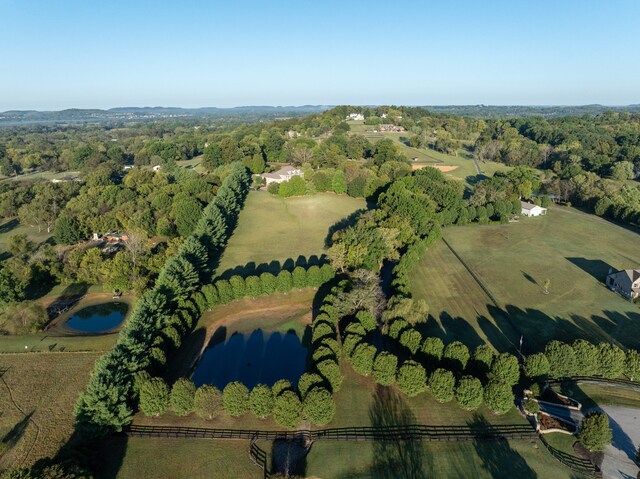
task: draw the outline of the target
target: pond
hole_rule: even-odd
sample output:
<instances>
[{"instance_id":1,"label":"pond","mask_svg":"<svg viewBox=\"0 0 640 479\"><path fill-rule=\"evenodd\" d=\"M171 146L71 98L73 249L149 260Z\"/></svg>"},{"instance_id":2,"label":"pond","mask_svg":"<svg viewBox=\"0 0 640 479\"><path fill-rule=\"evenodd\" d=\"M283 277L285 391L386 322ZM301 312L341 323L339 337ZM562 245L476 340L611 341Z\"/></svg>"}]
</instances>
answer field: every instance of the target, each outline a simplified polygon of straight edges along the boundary
<instances>
[{"instance_id":1,"label":"pond","mask_svg":"<svg viewBox=\"0 0 640 479\"><path fill-rule=\"evenodd\" d=\"M228 338L222 338L212 342L205 350L195 371L192 378L196 386L204 384L211 384L222 390L229 382L240 381L250 389L259 384L265 384L271 386L280 379L288 379L294 386L305 371L306 365L307 350L295 332L279 333L281 332L265 333L260 329L248 334L235 333Z\"/></svg>"},{"instance_id":2,"label":"pond","mask_svg":"<svg viewBox=\"0 0 640 479\"><path fill-rule=\"evenodd\" d=\"M65 326L74 330L87 333L99 333L112 330L119 326L124 320L129 307L126 303L112 302L86 307L76 312L65 322Z\"/></svg>"}]
</instances>

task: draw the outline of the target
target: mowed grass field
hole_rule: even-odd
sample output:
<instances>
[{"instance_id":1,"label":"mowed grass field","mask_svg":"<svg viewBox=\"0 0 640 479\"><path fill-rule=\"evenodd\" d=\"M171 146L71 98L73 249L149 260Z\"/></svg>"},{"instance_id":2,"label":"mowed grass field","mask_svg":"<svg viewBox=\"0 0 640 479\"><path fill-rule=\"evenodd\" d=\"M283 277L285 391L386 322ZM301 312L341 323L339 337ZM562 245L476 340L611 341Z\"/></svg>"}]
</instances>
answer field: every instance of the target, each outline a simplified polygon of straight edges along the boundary
<instances>
[{"instance_id":1,"label":"mowed grass field","mask_svg":"<svg viewBox=\"0 0 640 479\"><path fill-rule=\"evenodd\" d=\"M0 379L0 435L2 439L0 449L0 469L29 465L41 458L55 455L58 450L72 436L74 423L73 408L80 392L84 387L97 359L101 353L39 353L35 354L0 354L0 369L3 373Z\"/></svg>"},{"instance_id":2,"label":"mowed grass field","mask_svg":"<svg viewBox=\"0 0 640 479\"><path fill-rule=\"evenodd\" d=\"M10 219L0 220L0 259L8 250L8 244L11 237L17 234L26 234L29 239L37 244L44 242L52 236L52 233L48 233L44 227L39 233L37 228L26 226L19 223L18 219L14 218Z\"/></svg>"},{"instance_id":3,"label":"mowed grass field","mask_svg":"<svg viewBox=\"0 0 640 479\"><path fill-rule=\"evenodd\" d=\"M276 260L282 263L288 259L296 260L300 256L308 258L313 255L320 257L323 253L326 237L330 227L353 212L366 206L364 199L329 193L283 199L264 191L251 191L239 216L238 225L226 248L218 268L219 273L251 262L258 265Z\"/></svg>"},{"instance_id":4,"label":"mowed grass field","mask_svg":"<svg viewBox=\"0 0 640 479\"><path fill-rule=\"evenodd\" d=\"M640 264L639 235L593 216L569 208L552 207L546 217L524 218L513 224L446 228L444 238L488 288L500 305L500 309L493 307L488 297L477 285L472 277L443 243L429 249L420 266L413 273L413 291L416 297L425 298L431 305L431 316L439 319L442 315L457 318L450 323L468 332L466 339L472 342L478 337L486 337L497 347L502 344L501 335L512 339L524 334L524 351L540 350L551 339L570 341L581 337L595 342L612 341L623 346L640 348L640 308L607 288L604 282L609 269L639 268ZM548 295L544 294L542 285L546 278L551 282Z\"/></svg>"}]
</instances>

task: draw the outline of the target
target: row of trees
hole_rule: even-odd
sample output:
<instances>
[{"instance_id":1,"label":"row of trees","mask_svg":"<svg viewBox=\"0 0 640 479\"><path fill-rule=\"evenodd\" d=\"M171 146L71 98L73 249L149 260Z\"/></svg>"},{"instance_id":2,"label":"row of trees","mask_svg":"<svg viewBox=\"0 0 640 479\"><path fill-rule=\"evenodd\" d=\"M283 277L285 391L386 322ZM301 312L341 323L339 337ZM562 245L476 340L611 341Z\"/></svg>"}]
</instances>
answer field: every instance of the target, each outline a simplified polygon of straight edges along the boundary
<instances>
[{"instance_id":1,"label":"row of trees","mask_svg":"<svg viewBox=\"0 0 640 479\"><path fill-rule=\"evenodd\" d=\"M183 241L177 254L166 262L154 286L141 297L122 331L114 348L98 360L85 390L80 396L75 409L78 429L88 435L98 436L121 428L130 422L134 406L134 377L147 371L160 370L166 361L166 356L179 347L182 339L188 334L206 306L206 301L199 289L201 284L211 276L210 266L220 254L234 225L248 189L248 176L243 165L237 162L230 169L214 199L204 210L193 234Z\"/></svg>"}]
</instances>

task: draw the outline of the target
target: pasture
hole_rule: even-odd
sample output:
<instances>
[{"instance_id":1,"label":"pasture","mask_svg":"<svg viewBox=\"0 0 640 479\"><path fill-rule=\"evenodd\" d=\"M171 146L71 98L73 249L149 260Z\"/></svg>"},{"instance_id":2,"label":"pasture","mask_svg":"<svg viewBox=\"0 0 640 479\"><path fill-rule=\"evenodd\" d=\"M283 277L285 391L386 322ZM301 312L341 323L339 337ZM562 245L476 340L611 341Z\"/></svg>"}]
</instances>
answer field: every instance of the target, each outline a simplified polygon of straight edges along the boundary
<instances>
[{"instance_id":1,"label":"pasture","mask_svg":"<svg viewBox=\"0 0 640 479\"><path fill-rule=\"evenodd\" d=\"M570 341L581 337L595 342L610 341L629 347L640 348L640 308L605 287L604 281L609 269L639 268L640 264L638 253L638 235L595 216L582 213L570 208L552 207L546 217L521 218L519 222L506 225L452 227L445 230L445 239L494 296L499 304L497 309L462 264L441 243L430 249L414 273L413 291L416 297L424 298L431 306L430 314L434 319L447 314L457 319L451 323L469 332L459 338L486 337L497 349L504 346L501 335L513 341L524 335L524 352L539 350L551 339ZM550 280L549 294L544 294L542 285L546 278ZM446 332L448 325L438 325Z\"/></svg>"},{"instance_id":2,"label":"pasture","mask_svg":"<svg viewBox=\"0 0 640 479\"><path fill-rule=\"evenodd\" d=\"M11 237L17 234L26 234L30 240L37 244L47 241L54 234L46 232L46 228L43 228L39 233L37 228L20 224L17 218L8 219L0 220L0 260L3 259L4 254L8 254L8 245Z\"/></svg>"},{"instance_id":3,"label":"pasture","mask_svg":"<svg viewBox=\"0 0 640 479\"><path fill-rule=\"evenodd\" d=\"M217 271L221 273L238 266L243 266L251 262L257 266L263 263L269 263L274 260L283 263L288 259L295 261L300 255L308 259L312 256L320 257L323 253L326 238L330 227L357 210L366 207L364 199L329 193L322 193L311 196L294 197L283 199L264 191L251 191L239 216L238 225L226 248Z\"/></svg>"},{"instance_id":4,"label":"pasture","mask_svg":"<svg viewBox=\"0 0 640 479\"><path fill-rule=\"evenodd\" d=\"M0 434L2 438L0 453L0 469L29 465L41 458L55 455L59 448L67 442L72 435L74 421L73 408L79 394L84 387L100 353L82 353L0 354L0 368L3 372L0 381L0 403L2 407L0 418Z\"/></svg>"}]
</instances>

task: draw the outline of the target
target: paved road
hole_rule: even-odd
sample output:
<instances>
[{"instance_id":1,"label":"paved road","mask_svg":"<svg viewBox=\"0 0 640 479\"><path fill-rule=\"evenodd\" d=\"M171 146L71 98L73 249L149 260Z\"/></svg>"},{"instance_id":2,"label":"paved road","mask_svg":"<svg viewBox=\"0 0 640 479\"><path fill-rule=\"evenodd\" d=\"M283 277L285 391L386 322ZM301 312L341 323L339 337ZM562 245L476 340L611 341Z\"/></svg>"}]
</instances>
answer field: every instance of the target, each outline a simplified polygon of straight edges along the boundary
<instances>
[{"instance_id":1,"label":"paved road","mask_svg":"<svg viewBox=\"0 0 640 479\"><path fill-rule=\"evenodd\" d=\"M613 433L613 443L605 451L605 456L602 468L604 479L636 479L639 469L635 464L633 460L635 453L640 442L640 409L618 406L602 406L602 409L609 415L611 428Z\"/></svg>"}]
</instances>

